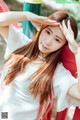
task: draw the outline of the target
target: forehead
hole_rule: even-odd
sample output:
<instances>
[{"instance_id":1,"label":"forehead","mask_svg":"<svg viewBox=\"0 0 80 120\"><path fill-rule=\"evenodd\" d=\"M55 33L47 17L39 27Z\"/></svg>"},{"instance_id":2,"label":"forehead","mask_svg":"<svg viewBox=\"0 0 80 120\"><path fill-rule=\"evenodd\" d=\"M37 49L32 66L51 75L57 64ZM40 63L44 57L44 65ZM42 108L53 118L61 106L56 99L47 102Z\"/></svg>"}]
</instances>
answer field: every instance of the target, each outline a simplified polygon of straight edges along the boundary
<instances>
[{"instance_id":1,"label":"forehead","mask_svg":"<svg viewBox=\"0 0 80 120\"><path fill-rule=\"evenodd\" d=\"M62 40L66 40L65 36L64 35L59 26L48 26L47 28L51 30L52 31L54 35L59 36Z\"/></svg>"}]
</instances>

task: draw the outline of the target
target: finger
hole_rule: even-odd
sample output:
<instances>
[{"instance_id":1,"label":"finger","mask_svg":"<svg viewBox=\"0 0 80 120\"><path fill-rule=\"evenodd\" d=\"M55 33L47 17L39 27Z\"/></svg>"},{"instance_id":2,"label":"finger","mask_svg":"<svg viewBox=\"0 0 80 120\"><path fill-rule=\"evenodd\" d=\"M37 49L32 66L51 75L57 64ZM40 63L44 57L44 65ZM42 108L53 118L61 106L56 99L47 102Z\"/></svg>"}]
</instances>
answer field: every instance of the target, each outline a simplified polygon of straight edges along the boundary
<instances>
[{"instance_id":1,"label":"finger","mask_svg":"<svg viewBox=\"0 0 80 120\"><path fill-rule=\"evenodd\" d=\"M60 24L57 22L55 23L50 21L44 22L42 21L38 22L40 21L36 22L33 22L32 20L31 24L32 23L34 27L39 28L43 25L49 25L56 26ZM39 32L39 29L38 30Z\"/></svg>"},{"instance_id":2,"label":"finger","mask_svg":"<svg viewBox=\"0 0 80 120\"><path fill-rule=\"evenodd\" d=\"M54 25L52 24L56 25L59 25L59 23L55 21L48 19L49 20L40 19L36 19L31 22L36 22L40 24L41 24Z\"/></svg>"},{"instance_id":3,"label":"finger","mask_svg":"<svg viewBox=\"0 0 80 120\"><path fill-rule=\"evenodd\" d=\"M59 25L59 23L55 21L51 20L45 20L47 21L42 21L43 24L46 24L49 25L47 24L52 25ZM41 21L40 20L40 22L41 22Z\"/></svg>"},{"instance_id":4,"label":"finger","mask_svg":"<svg viewBox=\"0 0 80 120\"><path fill-rule=\"evenodd\" d=\"M71 30L72 30L70 22L70 20L68 20L68 29Z\"/></svg>"},{"instance_id":5,"label":"finger","mask_svg":"<svg viewBox=\"0 0 80 120\"><path fill-rule=\"evenodd\" d=\"M62 31L64 31L64 29L61 24L59 26Z\"/></svg>"},{"instance_id":6,"label":"finger","mask_svg":"<svg viewBox=\"0 0 80 120\"><path fill-rule=\"evenodd\" d=\"M60 23L49 20L48 21L44 21L43 24L55 25L59 25Z\"/></svg>"},{"instance_id":7,"label":"finger","mask_svg":"<svg viewBox=\"0 0 80 120\"><path fill-rule=\"evenodd\" d=\"M67 29L67 27L64 20L63 19L62 25L64 29Z\"/></svg>"},{"instance_id":8,"label":"finger","mask_svg":"<svg viewBox=\"0 0 80 120\"><path fill-rule=\"evenodd\" d=\"M57 25L61 24L55 21L51 20L47 19L49 20L44 20L36 21L42 24L49 25Z\"/></svg>"},{"instance_id":9,"label":"finger","mask_svg":"<svg viewBox=\"0 0 80 120\"><path fill-rule=\"evenodd\" d=\"M38 20L47 20L55 22L58 22L56 20L52 20L47 17L39 17Z\"/></svg>"},{"instance_id":10,"label":"finger","mask_svg":"<svg viewBox=\"0 0 80 120\"><path fill-rule=\"evenodd\" d=\"M60 28L63 34L65 35L64 28L63 29L62 25L60 25Z\"/></svg>"},{"instance_id":11,"label":"finger","mask_svg":"<svg viewBox=\"0 0 80 120\"><path fill-rule=\"evenodd\" d=\"M36 20L42 21L40 20L44 21L48 21L56 23L57 21L49 19L48 17L38 17Z\"/></svg>"},{"instance_id":12,"label":"finger","mask_svg":"<svg viewBox=\"0 0 80 120\"><path fill-rule=\"evenodd\" d=\"M41 20L43 21L48 20L53 22L57 22L54 20L52 20L47 17L39 17L34 20L42 21Z\"/></svg>"},{"instance_id":13,"label":"finger","mask_svg":"<svg viewBox=\"0 0 80 120\"><path fill-rule=\"evenodd\" d=\"M69 30L71 34L73 34L74 37L74 33L71 27L70 20L68 20L68 30Z\"/></svg>"}]
</instances>

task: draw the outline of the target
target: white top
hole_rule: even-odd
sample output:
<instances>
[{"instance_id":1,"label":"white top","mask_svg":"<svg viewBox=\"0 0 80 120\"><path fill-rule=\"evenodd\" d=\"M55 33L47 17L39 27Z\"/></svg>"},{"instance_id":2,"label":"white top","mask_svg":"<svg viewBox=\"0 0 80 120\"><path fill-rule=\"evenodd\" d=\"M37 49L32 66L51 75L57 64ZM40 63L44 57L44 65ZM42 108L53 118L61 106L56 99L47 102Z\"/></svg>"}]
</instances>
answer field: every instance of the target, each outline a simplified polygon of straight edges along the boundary
<instances>
[{"instance_id":1,"label":"white top","mask_svg":"<svg viewBox=\"0 0 80 120\"><path fill-rule=\"evenodd\" d=\"M14 80L12 81L11 85L10 85L6 87L3 83L1 88L0 86L0 112L8 112L8 120L35 120L37 115L39 104L39 95L35 100L33 97L28 91L28 88L30 84L30 80L29 82L28 77L38 69L38 68L35 67L35 68L29 64L27 64L24 73L21 74L16 76ZM72 76L70 72L64 68L62 63L59 63L56 69L56 70L53 81L54 90L54 94L57 99L57 110L58 112L64 110L64 109L69 107L73 105L76 106L80 106L80 102L74 99L73 99L67 95L67 92L70 87L71 86L76 83L77 83L77 80L73 77ZM9 34L7 46L5 54L5 59L15 50L20 47L26 44L30 41L30 39L17 30L11 25L9 28ZM2 73L1 80L0 79L1 83L5 75L7 70L7 67ZM3 90L2 88L3 86ZM1 115L0 117L1 119Z\"/></svg>"}]
</instances>

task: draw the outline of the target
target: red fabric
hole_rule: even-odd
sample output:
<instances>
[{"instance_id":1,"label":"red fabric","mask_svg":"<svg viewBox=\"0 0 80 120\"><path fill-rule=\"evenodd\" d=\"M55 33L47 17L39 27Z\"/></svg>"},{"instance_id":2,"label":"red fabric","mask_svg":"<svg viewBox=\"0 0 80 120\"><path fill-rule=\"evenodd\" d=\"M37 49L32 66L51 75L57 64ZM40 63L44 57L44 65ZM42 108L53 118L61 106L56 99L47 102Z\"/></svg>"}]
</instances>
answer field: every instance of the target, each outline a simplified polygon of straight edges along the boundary
<instances>
[{"instance_id":1,"label":"red fabric","mask_svg":"<svg viewBox=\"0 0 80 120\"><path fill-rule=\"evenodd\" d=\"M65 46L63 49L62 53L61 54L61 60L65 68L69 70L74 77L76 77L76 72L77 70L75 62L75 57L73 53L72 53L68 47L69 46Z\"/></svg>"},{"instance_id":2,"label":"red fabric","mask_svg":"<svg viewBox=\"0 0 80 120\"><path fill-rule=\"evenodd\" d=\"M76 71L77 73L76 63L74 54L71 52L68 46L65 46L61 54L61 60L65 68L70 71L73 76L76 77L77 76ZM67 113L67 111L65 111L65 115L64 112L64 111L57 113L57 119L55 120L61 120L65 120L65 117ZM80 120L80 109L77 107L76 106L75 112L73 118L73 120ZM62 119L63 113L64 115L64 116L63 119ZM80 43L77 44L80 46Z\"/></svg>"},{"instance_id":3,"label":"red fabric","mask_svg":"<svg viewBox=\"0 0 80 120\"><path fill-rule=\"evenodd\" d=\"M52 115L52 111L51 109L47 115L47 120L51 120Z\"/></svg>"},{"instance_id":4,"label":"red fabric","mask_svg":"<svg viewBox=\"0 0 80 120\"><path fill-rule=\"evenodd\" d=\"M0 12L10 11L9 10L9 9L5 2L3 0L1 1L0 2Z\"/></svg>"},{"instance_id":5,"label":"red fabric","mask_svg":"<svg viewBox=\"0 0 80 120\"><path fill-rule=\"evenodd\" d=\"M76 106L75 112L73 118L73 120L80 120L80 109L77 107Z\"/></svg>"},{"instance_id":6,"label":"red fabric","mask_svg":"<svg viewBox=\"0 0 80 120\"><path fill-rule=\"evenodd\" d=\"M60 112L57 112L56 119L57 120L66 120L66 116L67 116L68 109L66 107L66 109Z\"/></svg>"}]
</instances>

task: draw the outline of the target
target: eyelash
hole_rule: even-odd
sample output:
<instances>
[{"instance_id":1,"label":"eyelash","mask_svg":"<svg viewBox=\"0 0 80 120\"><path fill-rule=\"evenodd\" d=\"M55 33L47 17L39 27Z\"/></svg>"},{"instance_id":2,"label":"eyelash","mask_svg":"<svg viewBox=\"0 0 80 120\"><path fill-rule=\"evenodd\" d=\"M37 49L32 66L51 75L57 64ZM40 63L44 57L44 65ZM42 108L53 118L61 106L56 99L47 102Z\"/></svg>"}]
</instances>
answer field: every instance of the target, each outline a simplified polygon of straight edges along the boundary
<instances>
[{"instance_id":1,"label":"eyelash","mask_svg":"<svg viewBox=\"0 0 80 120\"><path fill-rule=\"evenodd\" d=\"M51 33L47 30L46 31L46 32L49 36Z\"/></svg>"},{"instance_id":2,"label":"eyelash","mask_svg":"<svg viewBox=\"0 0 80 120\"><path fill-rule=\"evenodd\" d=\"M54 39L59 43L61 42L57 39Z\"/></svg>"}]
</instances>

